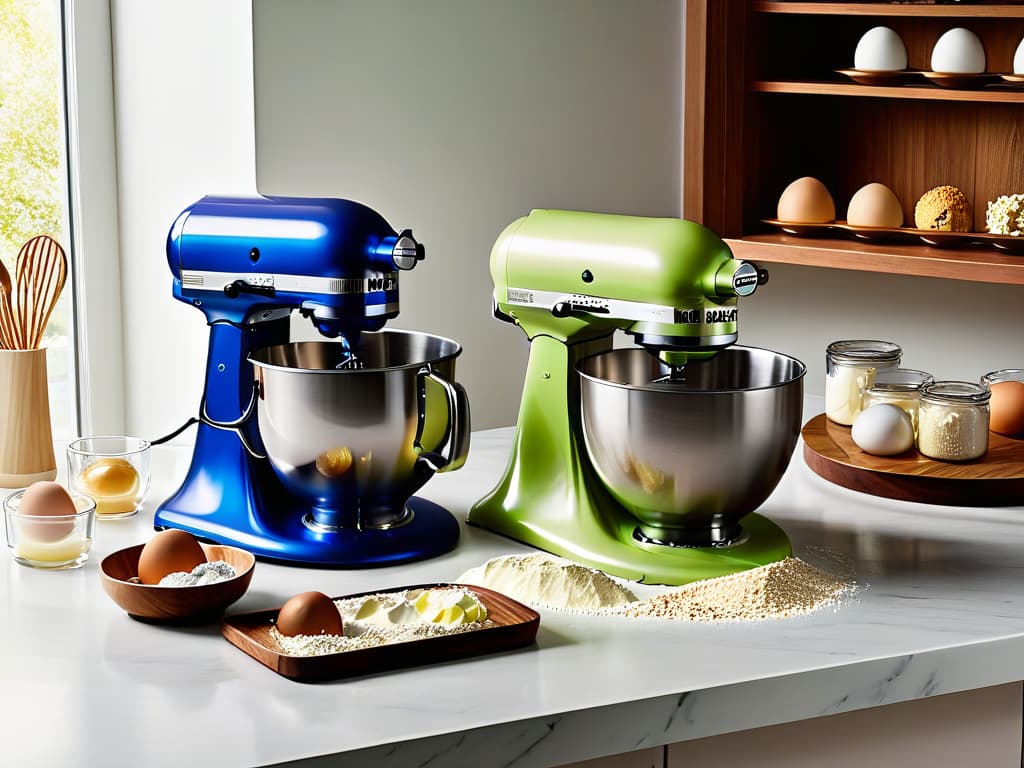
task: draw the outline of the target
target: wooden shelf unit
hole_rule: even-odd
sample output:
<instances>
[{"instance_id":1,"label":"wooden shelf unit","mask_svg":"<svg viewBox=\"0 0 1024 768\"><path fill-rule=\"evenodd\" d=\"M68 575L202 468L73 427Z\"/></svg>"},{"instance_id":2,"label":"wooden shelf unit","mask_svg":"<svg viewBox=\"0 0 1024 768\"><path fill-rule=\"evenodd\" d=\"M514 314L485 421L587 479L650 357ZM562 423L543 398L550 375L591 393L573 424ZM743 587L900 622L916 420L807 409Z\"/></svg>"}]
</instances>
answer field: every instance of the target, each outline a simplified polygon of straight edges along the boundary
<instances>
[{"instance_id":1,"label":"wooden shelf unit","mask_svg":"<svg viewBox=\"0 0 1024 768\"><path fill-rule=\"evenodd\" d=\"M776 93L877 98L972 102L977 103L997 103L1024 104L1024 88L1017 88L1013 90L988 87L972 90L949 89L938 86L921 85L871 86L850 82L814 81L767 81L759 80L751 83L750 90L760 93Z\"/></svg>"},{"instance_id":2,"label":"wooden shelf unit","mask_svg":"<svg viewBox=\"0 0 1024 768\"><path fill-rule=\"evenodd\" d=\"M914 245L880 245L851 240L805 239L772 232L760 220L774 217L779 193L795 178L809 175L821 179L832 193L840 219L853 192L869 182L881 182L892 188L904 207L905 222L912 227L915 202L927 190L945 183L961 188L972 204L974 230L984 232L986 203L1001 194L1024 193L1024 89L989 87L977 90L946 89L932 85L872 86L836 80L835 70L851 66L857 40L870 27L883 23L894 28L906 42L911 69L927 69L931 46L943 30L964 25L982 37L991 71L1010 71L1013 53L1024 32L1024 4L959 6L864 3L770 2L766 0L687 0L683 216L706 225L727 239L737 257L769 262L1024 285L1024 256L981 247L947 250Z\"/></svg>"},{"instance_id":3,"label":"wooden shelf unit","mask_svg":"<svg viewBox=\"0 0 1024 768\"><path fill-rule=\"evenodd\" d=\"M1014 4L946 5L931 4L925 5L915 4L812 2L781 2L773 0L758 0L752 4L754 12L799 15L885 16L902 17L975 18L996 18L1013 19L1024 18L1024 5Z\"/></svg>"},{"instance_id":4,"label":"wooden shelf unit","mask_svg":"<svg viewBox=\"0 0 1024 768\"><path fill-rule=\"evenodd\" d=\"M968 247L948 250L919 246L872 244L856 241L795 237L783 234L763 234L726 239L736 258L765 263L775 263L883 273L933 277L1000 284L1024 285L1024 257L986 248Z\"/></svg>"}]
</instances>

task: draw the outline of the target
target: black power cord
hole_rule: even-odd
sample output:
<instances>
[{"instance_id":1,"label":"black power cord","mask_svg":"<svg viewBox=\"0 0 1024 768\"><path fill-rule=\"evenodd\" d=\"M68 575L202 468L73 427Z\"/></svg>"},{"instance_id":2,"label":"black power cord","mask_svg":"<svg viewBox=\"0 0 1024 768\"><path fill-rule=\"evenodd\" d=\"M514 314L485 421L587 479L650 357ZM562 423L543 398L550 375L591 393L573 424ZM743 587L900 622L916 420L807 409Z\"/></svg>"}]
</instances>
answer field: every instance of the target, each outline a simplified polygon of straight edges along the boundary
<instances>
[{"instance_id":1,"label":"black power cord","mask_svg":"<svg viewBox=\"0 0 1024 768\"><path fill-rule=\"evenodd\" d=\"M183 424L172 432L154 440L150 441L151 445L159 445L167 442L175 438L191 426L200 422L200 419L196 417L191 417Z\"/></svg>"}]
</instances>

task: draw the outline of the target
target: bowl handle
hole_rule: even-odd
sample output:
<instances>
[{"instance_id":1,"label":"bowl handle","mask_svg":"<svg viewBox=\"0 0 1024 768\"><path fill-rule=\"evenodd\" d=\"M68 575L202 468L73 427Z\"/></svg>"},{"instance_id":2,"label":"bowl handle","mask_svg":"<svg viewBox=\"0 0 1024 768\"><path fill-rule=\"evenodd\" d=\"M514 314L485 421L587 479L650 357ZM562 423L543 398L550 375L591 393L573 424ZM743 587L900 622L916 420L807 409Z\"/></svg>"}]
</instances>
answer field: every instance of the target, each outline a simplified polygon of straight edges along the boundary
<instances>
[{"instance_id":1,"label":"bowl handle","mask_svg":"<svg viewBox=\"0 0 1024 768\"><path fill-rule=\"evenodd\" d=\"M414 445L419 454L419 459L424 462L435 472L455 471L464 465L468 454L470 441L470 416L468 396L461 384L450 382L434 373L429 366L424 366L417 374L418 425ZM447 423L444 436L434 450L426 450L422 444L426 420L426 383L429 380L440 386L446 397L447 415Z\"/></svg>"}]
</instances>

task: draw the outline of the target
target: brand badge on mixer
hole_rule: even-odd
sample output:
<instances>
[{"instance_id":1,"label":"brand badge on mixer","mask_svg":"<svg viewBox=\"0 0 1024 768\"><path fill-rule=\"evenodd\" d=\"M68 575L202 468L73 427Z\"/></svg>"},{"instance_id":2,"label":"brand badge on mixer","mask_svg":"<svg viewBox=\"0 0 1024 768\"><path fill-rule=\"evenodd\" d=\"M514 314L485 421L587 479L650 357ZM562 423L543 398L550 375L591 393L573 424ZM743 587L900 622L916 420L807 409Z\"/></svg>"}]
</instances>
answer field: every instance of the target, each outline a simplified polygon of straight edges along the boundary
<instances>
[{"instance_id":1,"label":"brand badge on mixer","mask_svg":"<svg viewBox=\"0 0 1024 768\"><path fill-rule=\"evenodd\" d=\"M684 309L676 308L674 323L680 325L710 325L724 323L736 323L738 316L738 309L734 307L723 307L719 308L702 308Z\"/></svg>"},{"instance_id":2,"label":"brand badge on mixer","mask_svg":"<svg viewBox=\"0 0 1024 768\"><path fill-rule=\"evenodd\" d=\"M705 324L734 323L737 321L738 313L737 307L725 307L727 308L705 309Z\"/></svg>"},{"instance_id":3,"label":"brand badge on mixer","mask_svg":"<svg viewBox=\"0 0 1024 768\"><path fill-rule=\"evenodd\" d=\"M393 272L386 274L377 274L366 278L366 288L367 292L380 291L391 291L397 289L397 277Z\"/></svg>"}]
</instances>

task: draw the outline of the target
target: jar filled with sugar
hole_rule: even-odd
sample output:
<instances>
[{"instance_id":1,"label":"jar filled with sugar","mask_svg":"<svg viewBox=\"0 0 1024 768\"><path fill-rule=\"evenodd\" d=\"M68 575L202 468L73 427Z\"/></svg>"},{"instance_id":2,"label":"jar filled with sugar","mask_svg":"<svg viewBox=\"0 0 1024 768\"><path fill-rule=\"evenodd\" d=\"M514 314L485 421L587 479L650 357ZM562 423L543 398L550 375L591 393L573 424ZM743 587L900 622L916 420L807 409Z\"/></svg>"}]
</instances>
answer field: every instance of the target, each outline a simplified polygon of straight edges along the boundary
<instances>
[{"instance_id":1,"label":"jar filled with sugar","mask_svg":"<svg viewBox=\"0 0 1024 768\"><path fill-rule=\"evenodd\" d=\"M863 392L861 408L865 410L874 404L885 403L895 405L903 409L909 415L916 438L918 431L918 416L920 388L935 379L932 375L923 371L901 368L878 370L871 385Z\"/></svg>"},{"instance_id":2,"label":"jar filled with sugar","mask_svg":"<svg viewBox=\"0 0 1024 768\"><path fill-rule=\"evenodd\" d=\"M918 448L921 453L930 458L946 461L967 461L979 458L987 453L989 440L990 400L991 394L988 388L972 382L960 381L935 381L922 386L920 392Z\"/></svg>"},{"instance_id":3,"label":"jar filled with sugar","mask_svg":"<svg viewBox=\"0 0 1024 768\"><path fill-rule=\"evenodd\" d=\"M863 392L872 386L878 371L898 368L902 357L902 348L893 342L873 340L841 340L829 344L826 351L825 412L829 420L842 425L850 426L861 410Z\"/></svg>"}]
</instances>

